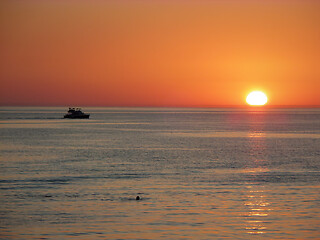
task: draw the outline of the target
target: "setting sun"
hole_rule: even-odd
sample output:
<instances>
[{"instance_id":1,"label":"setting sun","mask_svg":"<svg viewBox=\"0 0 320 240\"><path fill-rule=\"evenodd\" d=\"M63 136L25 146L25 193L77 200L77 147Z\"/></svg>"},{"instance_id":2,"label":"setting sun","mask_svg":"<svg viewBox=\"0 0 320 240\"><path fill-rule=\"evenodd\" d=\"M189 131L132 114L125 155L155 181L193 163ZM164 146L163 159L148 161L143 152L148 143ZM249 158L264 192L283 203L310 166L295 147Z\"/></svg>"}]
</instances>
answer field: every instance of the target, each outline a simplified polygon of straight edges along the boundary
<instances>
[{"instance_id":1,"label":"setting sun","mask_svg":"<svg viewBox=\"0 0 320 240\"><path fill-rule=\"evenodd\" d=\"M254 91L252 92L247 96L246 101L249 105L260 106L264 105L266 104L268 100L266 94L262 93L264 92L258 91Z\"/></svg>"}]
</instances>

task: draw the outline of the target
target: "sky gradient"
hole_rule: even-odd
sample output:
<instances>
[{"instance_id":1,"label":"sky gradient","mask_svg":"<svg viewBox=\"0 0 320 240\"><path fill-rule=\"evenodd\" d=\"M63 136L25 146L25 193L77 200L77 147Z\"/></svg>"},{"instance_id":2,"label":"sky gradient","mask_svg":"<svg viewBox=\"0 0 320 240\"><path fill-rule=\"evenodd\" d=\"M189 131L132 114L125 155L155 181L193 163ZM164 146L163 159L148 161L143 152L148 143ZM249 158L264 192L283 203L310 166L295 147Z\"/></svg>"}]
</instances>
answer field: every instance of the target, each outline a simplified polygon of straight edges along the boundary
<instances>
[{"instance_id":1,"label":"sky gradient","mask_svg":"<svg viewBox=\"0 0 320 240\"><path fill-rule=\"evenodd\" d=\"M265 92L269 99L268 105L305 105L320 106L320 1L304 0L280 1L184 1L180 0L164 1L131 0L107 1L80 1L70 0L52 1L9 1L0 1L0 105L71 106L164 106L199 107L245 105L246 96L250 91L257 90Z\"/></svg>"}]
</instances>

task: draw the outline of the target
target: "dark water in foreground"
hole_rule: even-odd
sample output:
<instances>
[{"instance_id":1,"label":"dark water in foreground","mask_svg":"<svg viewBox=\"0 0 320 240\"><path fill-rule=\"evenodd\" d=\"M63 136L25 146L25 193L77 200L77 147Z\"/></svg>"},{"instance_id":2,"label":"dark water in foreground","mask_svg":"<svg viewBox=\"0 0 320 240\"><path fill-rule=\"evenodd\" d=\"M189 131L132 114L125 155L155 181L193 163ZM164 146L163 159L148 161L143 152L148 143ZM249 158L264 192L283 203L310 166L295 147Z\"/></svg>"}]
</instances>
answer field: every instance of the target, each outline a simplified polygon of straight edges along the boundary
<instances>
[{"instance_id":1,"label":"dark water in foreground","mask_svg":"<svg viewBox=\"0 0 320 240\"><path fill-rule=\"evenodd\" d=\"M67 110L63 108L1 108L0 109L0 239L217 239L221 238L242 239L317 239L320 235L320 109L273 109L254 111L235 109L147 109L85 108L85 112L91 113L91 118L86 120L73 120L61 118ZM135 201L137 195L143 200Z\"/></svg>"}]
</instances>

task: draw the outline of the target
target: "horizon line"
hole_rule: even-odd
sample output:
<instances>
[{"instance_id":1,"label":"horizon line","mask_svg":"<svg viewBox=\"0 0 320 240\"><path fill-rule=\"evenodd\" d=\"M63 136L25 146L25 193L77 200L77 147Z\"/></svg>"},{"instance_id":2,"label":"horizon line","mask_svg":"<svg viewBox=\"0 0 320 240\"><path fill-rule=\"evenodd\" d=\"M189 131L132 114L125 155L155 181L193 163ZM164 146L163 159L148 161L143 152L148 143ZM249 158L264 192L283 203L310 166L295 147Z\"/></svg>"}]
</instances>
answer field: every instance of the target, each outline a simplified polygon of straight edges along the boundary
<instances>
[{"instance_id":1,"label":"horizon line","mask_svg":"<svg viewBox=\"0 0 320 240\"><path fill-rule=\"evenodd\" d=\"M105 108L243 108L255 109L272 108L320 108L320 105L266 105L260 106L240 105L187 105L135 105L84 105L70 105L72 104L66 105L60 105L62 104L54 105L18 105L20 104L14 105L1 105L0 103L0 107L77 107L95 107L100 108L98 107Z\"/></svg>"}]
</instances>

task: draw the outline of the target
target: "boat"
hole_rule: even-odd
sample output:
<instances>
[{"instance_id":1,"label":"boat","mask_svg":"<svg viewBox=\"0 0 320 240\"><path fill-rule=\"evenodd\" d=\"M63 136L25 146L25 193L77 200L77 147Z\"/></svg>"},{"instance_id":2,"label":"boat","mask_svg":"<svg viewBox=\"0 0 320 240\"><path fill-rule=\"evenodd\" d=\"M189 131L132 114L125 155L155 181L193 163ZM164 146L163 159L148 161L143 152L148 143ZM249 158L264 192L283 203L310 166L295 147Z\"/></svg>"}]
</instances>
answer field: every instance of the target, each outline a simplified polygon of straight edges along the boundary
<instances>
[{"instance_id":1,"label":"boat","mask_svg":"<svg viewBox=\"0 0 320 240\"><path fill-rule=\"evenodd\" d=\"M64 115L64 118L79 119L85 119L89 118L90 114L86 114L82 112L80 108L69 108L68 113Z\"/></svg>"}]
</instances>

